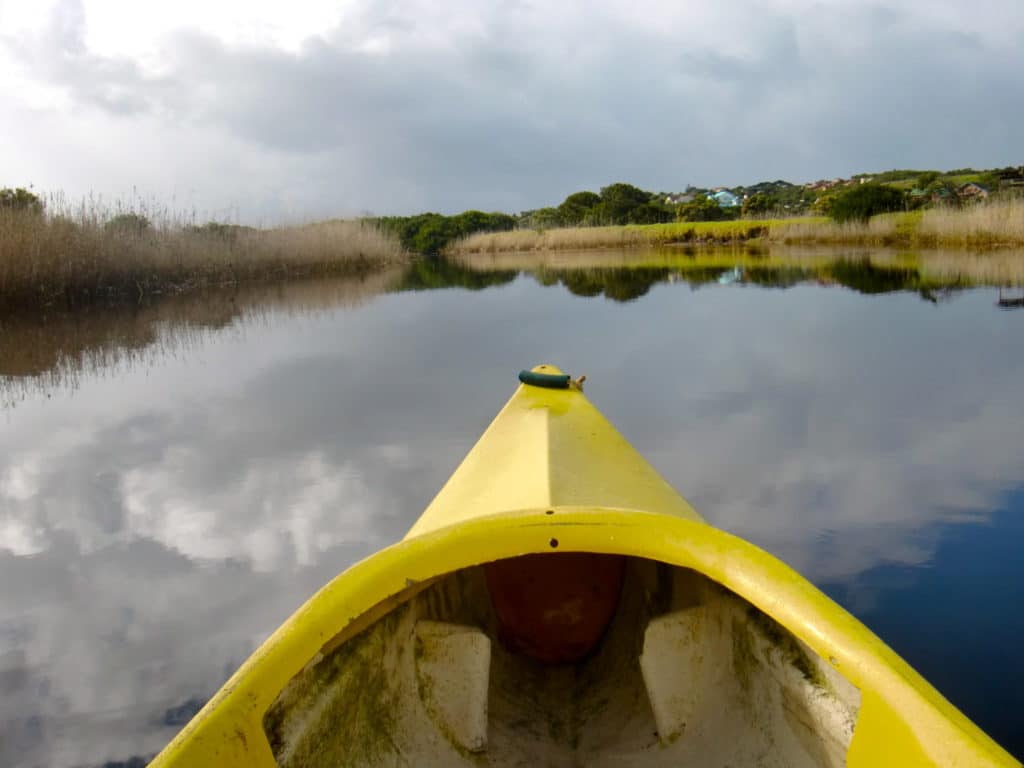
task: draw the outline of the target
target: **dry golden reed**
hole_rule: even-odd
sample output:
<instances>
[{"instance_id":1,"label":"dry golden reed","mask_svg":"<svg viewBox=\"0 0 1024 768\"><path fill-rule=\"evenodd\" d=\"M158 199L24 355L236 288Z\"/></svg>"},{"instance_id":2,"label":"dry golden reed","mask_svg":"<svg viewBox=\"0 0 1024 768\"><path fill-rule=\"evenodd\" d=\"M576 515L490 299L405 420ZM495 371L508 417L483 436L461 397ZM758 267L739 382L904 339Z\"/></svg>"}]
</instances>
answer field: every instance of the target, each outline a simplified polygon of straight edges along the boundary
<instances>
[{"instance_id":1,"label":"dry golden reed","mask_svg":"<svg viewBox=\"0 0 1024 768\"><path fill-rule=\"evenodd\" d=\"M73 304L153 294L182 292L205 286L309 276L348 274L407 260L396 238L364 222L339 220L298 226L263 229L217 225L196 228L168 222L151 227L133 213L120 217L121 224L98 206L83 205L73 212L38 212L0 209L0 309L37 308L56 303Z\"/></svg>"},{"instance_id":2,"label":"dry golden reed","mask_svg":"<svg viewBox=\"0 0 1024 768\"><path fill-rule=\"evenodd\" d=\"M961 210L937 209L926 211L922 217L918 232L924 238L932 238L944 245L959 245L973 247L987 247L1024 244L1024 199L998 201Z\"/></svg>"},{"instance_id":3,"label":"dry golden reed","mask_svg":"<svg viewBox=\"0 0 1024 768\"><path fill-rule=\"evenodd\" d=\"M823 217L734 221L530 230L475 234L453 244L448 250L449 255L527 251L580 251L589 249L651 247L690 244L724 244L757 241L790 245L839 245L871 247L930 248L971 248L982 249L1024 246L1024 198L1014 198L973 205L961 209L947 208L875 216L865 222L837 223Z\"/></svg>"},{"instance_id":4,"label":"dry golden reed","mask_svg":"<svg viewBox=\"0 0 1024 768\"><path fill-rule=\"evenodd\" d=\"M839 223L825 219L805 222L798 226L790 225L779 227L770 232L767 239L777 243L792 244L854 245L866 247L880 247L910 245L906 240L915 220L919 218L919 214L895 214L876 216L865 222L854 221Z\"/></svg>"},{"instance_id":5,"label":"dry golden reed","mask_svg":"<svg viewBox=\"0 0 1024 768\"><path fill-rule=\"evenodd\" d=\"M513 251L552 251L557 250L578 251L608 248L651 247L678 244L718 244L742 242L767 236L769 232L786 224L785 220L737 220L716 222L681 222L662 224L564 228L541 230L516 230L504 232L478 233L456 242L447 251L450 255L473 253L495 253Z\"/></svg>"}]
</instances>

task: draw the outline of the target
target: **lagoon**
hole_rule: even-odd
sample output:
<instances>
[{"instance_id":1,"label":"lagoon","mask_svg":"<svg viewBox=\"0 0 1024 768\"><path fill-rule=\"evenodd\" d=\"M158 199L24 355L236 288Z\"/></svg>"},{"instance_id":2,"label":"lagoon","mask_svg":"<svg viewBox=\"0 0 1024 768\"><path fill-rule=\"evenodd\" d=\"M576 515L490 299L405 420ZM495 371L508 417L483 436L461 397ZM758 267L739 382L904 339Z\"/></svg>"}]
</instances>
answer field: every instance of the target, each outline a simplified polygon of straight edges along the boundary
<instances>
[{"instance_id":1,"label":"lagoon","mask_svg":"<svg viewBox=\"0 0 1024 768\"><path fill-rule=\"evenodd\" d=\"M747 538L793 565L870 626L970 717L1019 758L1024 752L1018 714L1024 706L1024 663L1017 652L1024 638L1024 563L1017 553L1024 539L1024 311L1014 311L1024 256L734 250L481 257L460 264L425 261L378 275L200 294L129 307L5 319L0 329L0 765L113 765L154 754L276 626L334 574L403 535L510 394L518 369L547 361L587 378L587 396L711 523Z\"/></svg>"}]
</instances>

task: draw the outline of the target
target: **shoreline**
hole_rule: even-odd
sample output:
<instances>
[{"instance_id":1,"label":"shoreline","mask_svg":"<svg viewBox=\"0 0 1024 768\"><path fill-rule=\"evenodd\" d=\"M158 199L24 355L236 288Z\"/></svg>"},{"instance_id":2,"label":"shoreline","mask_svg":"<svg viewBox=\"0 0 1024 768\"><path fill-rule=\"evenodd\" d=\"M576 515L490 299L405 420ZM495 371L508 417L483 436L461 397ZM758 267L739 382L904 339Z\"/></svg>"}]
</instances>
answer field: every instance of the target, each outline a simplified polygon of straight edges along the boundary
<instances>
[{"instance_id":1,"label":"shoreline","mask_svg":"<svg viewBox=\"0 0 1024 768\"><path fill-rule=\"evenodd\" d=\"M411 256L402 249L396 238L362 221L329 221L298 226L264 229L227 225L153 227L141 216L120 227L95 215L64 216L22 211L0 211L0 316L102 305L132 305L157 296L182 296L217 288L279 285L316 278L360 276L411 262Z\"/></svg>"},{"instance_id":2,"label":"shoreline","mask_svg":"<svg viewBox=\"0 0 1024 768\"><path fill-rule=\"evenodd\" d=\"M1024 247L1024 199L1013 199L961 209L941 209L878 215L864 222L838 224L824 217L805 217L789 219L756 219L713 222L678 222L663 224L524 230L475 234L454 243L444 251L447 256L456 257L471 254L595 250L615 248L671 247L713 245L828 245L909 249L948 249L999 250Z\"/></svg>"}]
</instances>

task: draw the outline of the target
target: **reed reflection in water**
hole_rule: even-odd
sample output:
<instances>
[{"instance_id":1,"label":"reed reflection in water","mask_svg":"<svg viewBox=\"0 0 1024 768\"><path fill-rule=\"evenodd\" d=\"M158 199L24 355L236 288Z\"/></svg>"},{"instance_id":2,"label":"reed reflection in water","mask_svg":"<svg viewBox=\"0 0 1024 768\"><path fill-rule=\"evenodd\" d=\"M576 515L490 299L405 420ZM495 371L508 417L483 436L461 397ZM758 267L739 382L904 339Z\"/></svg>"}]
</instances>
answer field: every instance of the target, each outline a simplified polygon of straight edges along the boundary
<instances>
[{"instance_id":1,"label":"reed reflection in water","mask_svg":"<svg viewBox=\"0 0 1024 768\"><path fill-rule=\"evenodd\" d=\"M74 388L78 376L124 364L136 364L155 354L173 354L199 342L205 333L258 323L261 317L278 313L307 313L353 306L383 293L452 288L480 289L509 282L519 273L529 274L543 285L561 284L578 296L604 296L621 302L640 299L657 283L684 282L694 287L730 282L783 288L806 283L843 286L865 294L912 290L933 303L958 290L980 286L1024 286L1024 252L996 251L975 254L959 251L908 253L876 250L746 246L737 248L578 252L469 254L452 261L420 259L407 268L396 267L362 276L289 281L279 285L253 285L204 291L180 296L154 296L137 305L91 306L68 311L51 308L39 313L20 313L0 318L0 406L12 404L34 389ZM1011 309L1020 305L1011 291L998 297L998 306Z\"/></svg>"},{"instance_id":2,"label":"reed reflection in water","mask_svg":"<svg viewBox=\"0 0 1024 768\"><path fill-rule=\"evenodd\" d=\"M352 308L395 288L404 276L403 268L393 268L364 275L291 281L278 285L249 285L168 296L154 296L137 305L93 305L65 311L51 309L39 314L19 313L0 320L0 405L11 405L31 392L74 388L81 376L99 374L119 366L143 364L154 357L184 353L211 333L272 321L272 316L310 314L344 308Z\"/></svg>"}]
</instances>

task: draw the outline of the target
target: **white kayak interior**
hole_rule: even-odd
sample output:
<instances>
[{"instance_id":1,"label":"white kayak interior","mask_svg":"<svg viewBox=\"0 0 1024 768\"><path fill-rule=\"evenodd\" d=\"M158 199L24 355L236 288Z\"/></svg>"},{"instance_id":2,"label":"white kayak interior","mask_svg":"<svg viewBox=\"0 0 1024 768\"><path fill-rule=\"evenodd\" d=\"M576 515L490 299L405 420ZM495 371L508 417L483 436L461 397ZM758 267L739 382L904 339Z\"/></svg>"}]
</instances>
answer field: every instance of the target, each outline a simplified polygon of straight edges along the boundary
<instances>
[{"instance_id":1,"label":"white kayak interior","mask_svg":"<svg viewBox=\"0 0 1024 768\"><path fill-rule=\"evenodd\" d=\"M618 610L593 653L575 664L548 665L503 648L482 568L469 568L440 578L358 634L318 655L280 694L264 719L265 731L280 766L722 766L844 766L860 703L860 692L791 633L749 604L697 572L631 557L627 564Z\"/></svg>"}]
</instances>

